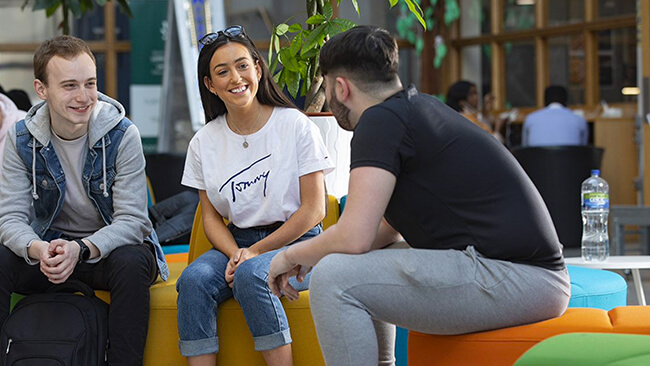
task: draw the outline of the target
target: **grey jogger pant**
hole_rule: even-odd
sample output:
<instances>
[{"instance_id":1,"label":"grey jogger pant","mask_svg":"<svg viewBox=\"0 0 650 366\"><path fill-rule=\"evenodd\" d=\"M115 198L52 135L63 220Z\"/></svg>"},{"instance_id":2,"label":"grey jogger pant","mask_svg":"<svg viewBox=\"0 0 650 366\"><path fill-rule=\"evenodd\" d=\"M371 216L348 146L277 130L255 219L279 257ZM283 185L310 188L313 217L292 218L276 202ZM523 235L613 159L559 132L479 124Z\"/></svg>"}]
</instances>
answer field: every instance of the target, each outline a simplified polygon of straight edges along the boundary
<instances>
[{"instance_id":1,"label":"grey jogger pant","mask_svg":"<svg viewBox=\"0 0 650 366\"><path fill-rule=\"evenodd\" d=\"M526 324L560 316L566 309L570 295L570 280L566 270L554 271L534 266L484 258L470 245L464 250L396 249L375 250L361 255L331 254L322 259L313 270L310 286L310 302L319 340L327 365L390 365L394 363L394 325L430 334L461 334Z\"/></svg>"}]
</instances>

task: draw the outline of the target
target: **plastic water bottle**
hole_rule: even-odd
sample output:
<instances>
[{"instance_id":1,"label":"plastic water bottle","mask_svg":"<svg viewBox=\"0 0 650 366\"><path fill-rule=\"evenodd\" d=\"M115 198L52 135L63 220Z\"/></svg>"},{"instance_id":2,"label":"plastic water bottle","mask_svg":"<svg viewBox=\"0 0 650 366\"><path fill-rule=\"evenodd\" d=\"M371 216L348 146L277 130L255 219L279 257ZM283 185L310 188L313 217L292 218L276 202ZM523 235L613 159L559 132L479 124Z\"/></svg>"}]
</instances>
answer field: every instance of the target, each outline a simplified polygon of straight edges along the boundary
<instances>
[{"instance_id":1,"label":"plastic water bottle","mask_svg":"<svg viewBox=\"0 0 650 366\"><path fill-rule=\"evenodd\" d=\"M581 186L582 219L583 225L582 243L581 246L582 258L586 261L604 261L608 259L609 253L608 219L609 209L609 187L607 182L599 176L600 170L591 170L591 176L584 181Z\"/></svg>"}]
</instances>

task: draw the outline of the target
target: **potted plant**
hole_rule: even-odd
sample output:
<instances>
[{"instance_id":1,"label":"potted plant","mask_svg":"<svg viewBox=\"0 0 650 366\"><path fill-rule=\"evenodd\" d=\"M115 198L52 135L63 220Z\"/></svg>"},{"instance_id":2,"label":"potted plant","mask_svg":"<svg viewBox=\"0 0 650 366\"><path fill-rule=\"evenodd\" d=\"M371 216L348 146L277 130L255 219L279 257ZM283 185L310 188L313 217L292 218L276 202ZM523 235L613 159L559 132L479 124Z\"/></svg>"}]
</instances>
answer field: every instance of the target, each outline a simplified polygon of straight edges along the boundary
<instances>
[{"instance_id":1,"label":"potted plant","mask_svg":"<svg viewBox=\"0 0 650 366\"><path fill-rule=\"evenodd\" d=\"M63 19L59 25L59 27L64 35L68 35L70 31L69 26L69 17L70 13L77 18L79 18L87 12L92 10L94 7L94 3L101 7L105 6L109 0L31 0L33 2L32 11L35 11L44 9L48 18L52 16L56 13L57 9L61 8L63 16ZM132 18L132 13L129 4L129 0L116 0L122 12ZM26 0L25 1L22 6L23 11L30 2L30 0Z\"/></svg>"},{"instance_id":2,"label":"potted plant","mask_svg":"<svg viewBox=\"0 0 650 366\"><path fill-rule=\"evenodd\" d=\"M289 93L295 98L299 95L305 96L305 112L309 113L322 112L325 102L325 97L322 85L322 78L319 71L318 58L320 50L325 41L331 37L356 26L351 20L333 17L333 8L330 0L306 0L307 17L306 24L298 22L290 24L286 22L279 24L274 28L270 43L269 54L269 64L276 81L282 88L286 87ZM421 8L416 0L388 0L392 8L400 2L404 3L426 30L426 25ZM355 10L359 15L357 0L351 0ZM286 38L287 42L284 46L280 43L280 38ZM336 0L339 5L342 0Z\"/></svg>"},{"instance_id":3,"label":"potted plant","mask_svg":"<svg viewBox=\"0 0 650 366\"><path fill-rule=\"evenodd\" d=\"M325 177L328 193L340 198L346 194L349 177L349 171L350 153L349 149L352 133L341 129L332 115L328 113L321 113L325 106L325 96L317 58L323 45L330 37L356 26L351 20L332 17L334 13L331 0L306 0L307 18L304 23L296 22L289 24L289 20L274 27L270 43L269 54L270 69L279 85L287 90L296 99L298 95L305 96L305 111L320 131L332 160L339 169ZM401 1L420 22L422 27L426 27L422 11L418 4L419 0L388 0L392 8ZM351 0L355 10L359 15L357 0ZM283 38L287 41L283 44L279 41ZM336 0L339 5L341 0Z\"/></svg>"}]
</instances>

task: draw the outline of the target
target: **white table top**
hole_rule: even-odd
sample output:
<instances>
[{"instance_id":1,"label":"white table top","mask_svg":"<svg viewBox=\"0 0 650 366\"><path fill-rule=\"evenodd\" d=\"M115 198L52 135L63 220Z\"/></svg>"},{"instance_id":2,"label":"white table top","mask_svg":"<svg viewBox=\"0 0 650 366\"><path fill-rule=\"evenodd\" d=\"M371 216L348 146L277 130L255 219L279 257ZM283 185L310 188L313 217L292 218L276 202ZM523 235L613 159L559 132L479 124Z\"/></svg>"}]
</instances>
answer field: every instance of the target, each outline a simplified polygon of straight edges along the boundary
<instances>
[{"instance_id":1,"label":"white table top","mask_svg":"<svg viewBox=\"0 0 650 366\"><path fill-rule=\"evenodd\" d=\"M650 256L610 256L607 261L602 262L592 261L588 262L579 257L564 258L565 264L600 269L650 269Z\"/></svg>"}]
</instances>

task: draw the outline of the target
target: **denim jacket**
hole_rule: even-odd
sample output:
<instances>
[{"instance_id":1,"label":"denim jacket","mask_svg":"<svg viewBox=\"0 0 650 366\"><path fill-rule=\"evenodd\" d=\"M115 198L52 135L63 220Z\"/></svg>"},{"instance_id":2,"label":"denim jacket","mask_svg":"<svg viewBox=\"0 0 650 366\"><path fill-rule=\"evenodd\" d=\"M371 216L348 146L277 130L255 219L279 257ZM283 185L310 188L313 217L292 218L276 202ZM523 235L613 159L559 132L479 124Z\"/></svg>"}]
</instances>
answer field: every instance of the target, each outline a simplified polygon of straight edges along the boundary
<instances>
[{"instance_id":1,"label":"denim jacket","mask_svg":"<svg viewBox=\"0 0 650 366\"><path fill-rule=\"evenodd\" d=\"M90 121L88 135L89 147L83 167L82 183L91 201L97 209L106 225L87 238L100 249L101 256L90 261L96 262L109 255L118 246L146 242L151 243L155 249L159 271L162 279L167 280L168 270L163 251L146 213L146 184L142 149L136 127L124 115L124 108L117 102L101 94ZM30 110L25 120L21 120L10 133L3 169L6 173L0 182L0 241L31 264L26 250L32 240L40 239L48 241L61 237L61 233L51 229L51 224L60 212L63 205L65 193L65 176L58 157L52 145L48 109L44 102ZM14 206L16 199L33 205L34 217L29 223L33 236L26 230L24 209ZM117 171L118 159L122 159L122 171ZM118 178L125 182L120 186L114 184ZM20 194L10 194L11 190Z\"/></svg>"}]
</instances>

